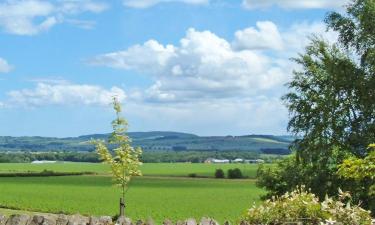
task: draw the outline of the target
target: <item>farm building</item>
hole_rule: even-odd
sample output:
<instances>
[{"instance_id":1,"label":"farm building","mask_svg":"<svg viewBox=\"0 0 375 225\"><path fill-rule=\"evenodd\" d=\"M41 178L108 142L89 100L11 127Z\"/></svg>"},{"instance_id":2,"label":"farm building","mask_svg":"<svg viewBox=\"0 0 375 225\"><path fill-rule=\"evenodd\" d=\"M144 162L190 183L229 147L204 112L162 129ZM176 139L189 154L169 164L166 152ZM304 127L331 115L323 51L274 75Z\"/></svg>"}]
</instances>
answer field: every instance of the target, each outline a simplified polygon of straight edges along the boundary
<instances>
[{"instance_id":1,"label":"farm building","mask_svg":"<svg viewBox=\"0 0 375 225\"><path fill-rule=\"evenodd\" d=\"M226 159L220 159L208 158L210 159L206 159L205 162L206 163L230 163L230 160Z\"/></svg>"},{"instance_id":2,"label":"farm building","mask_svg":"<svg viewBox=\"0 0 375 225\"><path fill-rule=\"evenodd\" d=\"M39 164L52 163L56 163L56 161L49 161L45 160L39 161L40 160L36 160L31 162L33 164Z\"/></svg>"},{"instance_id":3,"label":"farm building","mask_svg":"<svg viewBox=\"0 0 375 225\"><path fill-rule=\"evenodd\" d=\"M244 159L236 158L238 159L232 160L232 163L243 163L244 161Z\"/></svg>"}]
</instances>

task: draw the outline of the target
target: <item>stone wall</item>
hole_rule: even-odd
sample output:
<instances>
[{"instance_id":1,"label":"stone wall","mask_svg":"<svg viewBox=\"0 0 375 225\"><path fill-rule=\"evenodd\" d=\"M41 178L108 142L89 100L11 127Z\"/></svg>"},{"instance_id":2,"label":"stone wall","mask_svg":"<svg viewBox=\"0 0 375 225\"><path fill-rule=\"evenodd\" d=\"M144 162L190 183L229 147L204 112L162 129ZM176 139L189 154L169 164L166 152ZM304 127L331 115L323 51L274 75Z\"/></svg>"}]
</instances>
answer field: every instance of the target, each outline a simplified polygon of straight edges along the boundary
<instances>
[{"instance_id":1,"label":"stone wall","mask_svg":"<svg viewBox=\"0 0 375 225\"><path fill-rule=\"evenodd\" d=\"M132 221L128 218L121 217L114 222L110 216L92 217L94 216L88 217L77 214L75 215L51 214L39 214L35 215L17 214L9 216L5 216L0 214L0 225L154 225L158 224L151 220L143 221L142 220ZM169 220L165 220L161 225L219 225L219 223L213 219L209 218L203 218L199 221L190 218L184 221L173 222ZM280 223L280 225L303 225L303 222L290 222L288 223ZM238 223L241 225L251 225L244 221L243 221ZM221 225L230 225L230 222L225 222ZM335 225L344 225L341 223L329 223ZM373 220L372 225L375 225L375 220Z\"/></svg>"},{"instance_id":2,"label":"stone wall","mask_svg":"<svg viewBox=\"0 0 375 225\"><path fill-rule=\"evenodd\" d=\"M123 218L121 217L114 222L110 216L92 217L87 217L79 215L47 214L34 215L17 214L9 216L0 215L0 225L156 225L156 223L151 220L145 221L140 220L136 221L132 221L128 218ZM199 222L194 219L188 219L184 221L173 222L169 220L166 220L161 224L166 225L219 225L215 220L208 218L202 218ZM230 222L225 222L224 225L230 225ZM241 225L246 225L246 223L241 223Z\"/></svg>"}]
</instances>

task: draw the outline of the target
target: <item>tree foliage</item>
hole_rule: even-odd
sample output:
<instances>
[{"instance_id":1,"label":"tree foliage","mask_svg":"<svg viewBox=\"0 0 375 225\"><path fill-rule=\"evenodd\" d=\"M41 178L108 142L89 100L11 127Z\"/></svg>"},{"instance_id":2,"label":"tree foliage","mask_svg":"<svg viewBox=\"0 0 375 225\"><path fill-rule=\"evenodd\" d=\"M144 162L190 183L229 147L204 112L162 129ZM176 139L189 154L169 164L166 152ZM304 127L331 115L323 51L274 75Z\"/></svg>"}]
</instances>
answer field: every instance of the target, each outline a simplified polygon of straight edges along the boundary
<instances>
[{"instance_id":1,"label":"tree foliage","mask_svg":"<svg viewBox=\"0 0 375 225\"><path fill-rule=\"evenodd\" d=\"M96 146L96 150L99 155L100 159L105 163L109 164L111 169L111 173L114 181L117 185L121 187L123 200L125 198L125 194L132 177L142 175L139 167L141 163L139 159L142 153L141 147L135 149L130 145L131 141L130 138L126 135L128 124L125 118L121 117L121 106L115 97L113 100L113 107L116 113L116 119L112 121L113 130L107 144L118 146L113 150L114 157L106 145L105 141L100 140L94 141Z\"/></svg>"},{"instance_id":2,"label":"tree foliage","mask_svg":"<svg viewBox=\"0 0 375 225\"><path fill-rule=\"evenodd\" d=\"M375 181L375 146L370 144L369 148L373 148L373 150L364 158L350 157L344 160L342 164L339 165L339 168L338 173L342 176L346 178L350 178L358 180L363 180L368 178Z\"/></svg>"},{"instance_id":3,"label":"tree foliage","mask_svg":"<svg viewBox=\"0 0 375 225\"><path fill-rule=\"evenodd\" d=\"M349 150L358 157L366 154L366 147L375 140L375 4L374 0L357 0L347 7L347 17L333 11L326 19L327 26L339 33L339 42L333 46L318 37L313 38L311 44L306 47L306 52L294 60L302 66L301 70L295 72L293 80L288 85L290 92L283 97L291 114L291 118L288 127L290 131L297 135L301 135L304 137L294 144L298 149L298 157L307 162L313 162L322 159L324 155L329 154L329 150L336 146Z\"/></svg>"},{"instance_id":4,"label":"tree foliage","mask_svg":"<svg viewBox=\"0 0 375 225\"><path fill-rule=\"evenodd\" d=\"M223 170L221 169L216 169L215 174L215 178L219 178L220 179L225 178L225 174Z\"/></svg>"},{"instance_id":5,"label":"tree foliage","mask_svg":"<svg viewBox=\"0 0 375 225\"><path fill-rule=\"evenodd\" d=\"M363 192L367 193L367 201L371 210L375 210L375 143L368 146L371 149L369 154L364 158L350 157L346 159L339 165L338 174L345 179L350 179L353 181L350 183L358 183L363 184L362 188Z\"/></svg>"},{"instance_id":6,"label":"tree foliage","mask_svg":"<svg viewBox=\"0 0 375 225\"><path fill-rule=\"evenodd\" d=\"M277 168L260 168L258 185L268 188L270 193L279 195L293 189L295 185L304 184L322 199L327 194L334 197L340 187L353 193L353 202L362 202L364 207L371 208L371 199L366 191L372 185L365 179L353 181L351 178L340 176L337 172L347 157L355 157L360 160L369 155L368 145L375 142L375 0L354 0L347 8L347 14L343 15L335 12L329 14L326 19L327 27L337 32L339 37L338 42L334 44L329 43L319 36L313 36L306 50L293 60L300 65L300 69L295 71L292 81L288 84L289 92L283 98L290 113L290 120L288 126L288 130L300 138L293 143L292 148L295 152L295 158L289 158L278 164Z\"/></svg>"},{"instance_id":7,"label":"tree foliage","mask_svg":"<svg viewBox=\"0 0 375 225\"><path fill-rule=\"evenodd\" d=\"M243 176L242 171L238 168L233 168L235 169L230 169L227 171L227 175L229 179L239 179L243 178Z\"/></svg>"},{"instance_id":8,"label":"tree foliage","mask_svg":"<svg viewBox=\"0 0 375 225\"><path fill-rule=\"evenodd\" d=\"M274 197L270 200L264 202L257 206L255 205L246 212L243 219L249 224L295 224L298 222L308 225L312 225L319 224L323 225L336 224L349 224L364 225L371 224L371 219L370 212L365 210L359 206L352 204L350 194L339 189L339 196L337 200L327 197L321 202L317 196L310 192L305 190L303 185L295 190L286 193L279 197Z\"/></svg>"}]
</instances>

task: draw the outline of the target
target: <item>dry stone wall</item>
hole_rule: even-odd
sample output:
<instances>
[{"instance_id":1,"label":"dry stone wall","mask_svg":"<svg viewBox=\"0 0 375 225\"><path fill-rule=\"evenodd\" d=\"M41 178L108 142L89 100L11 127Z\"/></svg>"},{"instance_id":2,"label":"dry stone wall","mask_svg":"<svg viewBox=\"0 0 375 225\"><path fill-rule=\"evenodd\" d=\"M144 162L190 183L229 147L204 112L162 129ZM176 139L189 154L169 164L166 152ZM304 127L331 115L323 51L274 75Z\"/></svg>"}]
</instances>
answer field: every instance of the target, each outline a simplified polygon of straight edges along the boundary
<instances>
[{"instance_id":1,"label":"dry stone wall","mask_svg":"<svg viewBox=\"0 0 375 225\"><path fill-rule=\"evenodd\" d=\"M114 221L113 222L112 217L108 216L94 217L95 216L88 217L77 214L75 215L53 214L39 214L33 215L17 214L9 216L1 215L0 213L0 225L154 225L158 224L151 220L143 221L141 220L133 221L129 218L121 217ZM199 222L192 218L182 221L173 222L169 220L165 220L161 225L219 225L219 223L213 219L209 218L202 218ZM303 223L301 222L289 223L285 223L282 225L303 225ZM238 223L241 225L250 225L245 221L243 221ZM225 222L221 225L231 225L229 222ZM371 224L375 225L375 221ZM336 222L335 225L339 225Z\"/></svg>"},{"instance_id":2,"label":"dry stone wall","mask_svg":"<svg viewBox=\"0 0 375 225\"><path fill-rule=\"evenodd\" d=\"M47 214L39 215L34 215L17 214L9 216L0 215L0 225L157 225L153 220L141 221L143 220L132 221L128 218L121 217L114 222L110 216L92 217L94 216L88 217L80 215ZM173 222L169 220L165 220L162 225L218 225L220 224L213 219L209 218L202 218L199 222L194 219L188 219L184 221ZM230 222L226 222L222 225L230 225ZM246 225L245 223L241 223L241 225Z\"/></svg>"}]
</instances>

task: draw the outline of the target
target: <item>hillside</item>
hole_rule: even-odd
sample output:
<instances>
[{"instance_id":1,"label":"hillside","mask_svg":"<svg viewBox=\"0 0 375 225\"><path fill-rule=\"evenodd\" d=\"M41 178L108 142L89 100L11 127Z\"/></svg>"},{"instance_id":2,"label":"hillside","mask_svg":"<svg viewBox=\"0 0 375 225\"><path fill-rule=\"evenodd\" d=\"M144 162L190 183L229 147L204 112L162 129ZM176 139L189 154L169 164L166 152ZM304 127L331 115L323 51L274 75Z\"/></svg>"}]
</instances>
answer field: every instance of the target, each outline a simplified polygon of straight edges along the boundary
<instances>
[{"instance_id":1,"label":"hillside","mask_svg":"<svg viewBox=\"0 0 375 225\"><path fill-rule=\"evenodd\" d=\"M265 151L270 150L286 151L293 138L289 136L257 135L233 136L200 136L187 133L155 131L149 132L130 132L128 133L132 140L134 146L140 146L146 151L169 150L183 151L184 150L208 150L212 151L233 150L261 152L261 150ZM93 151L93 146L88 142L93 139L107 139L110 134L95 134L76 137L61 138L41 137L37 136L29 137L20 137L0 136L0 151Z\"/></svg>"}]
</instances>

